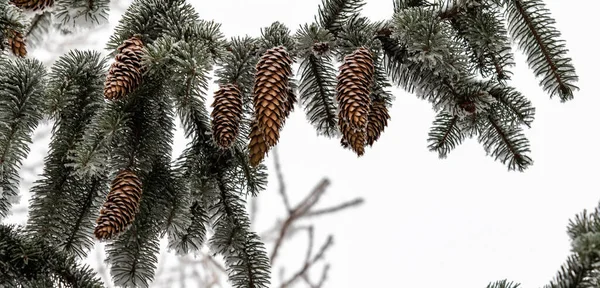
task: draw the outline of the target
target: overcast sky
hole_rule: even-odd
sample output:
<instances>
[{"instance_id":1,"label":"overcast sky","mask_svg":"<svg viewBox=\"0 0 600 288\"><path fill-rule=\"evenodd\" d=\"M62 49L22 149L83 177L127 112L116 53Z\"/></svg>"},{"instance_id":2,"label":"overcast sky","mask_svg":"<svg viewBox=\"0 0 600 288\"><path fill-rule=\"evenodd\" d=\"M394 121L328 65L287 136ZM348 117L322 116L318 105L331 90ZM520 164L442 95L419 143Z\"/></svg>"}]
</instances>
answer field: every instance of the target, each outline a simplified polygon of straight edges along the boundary
<instances>
[{"instance_id":1,"label":"overcast sky","mask_svg":"<svg viewBox=\"0 0 600 288\"><path fill-rule=\"evenodd\" d=\"M566 232L567 220L585 208L593 209L600 199L597 181L599 157L598 152L598 119L596 115L600 102L593 86L600 63L599 56L594 54L598 46L594 21L600 4L592 0L571 1L545 0L566 40L580 79L580 90L573 101L561 103L543 92L521 54L517 54L512 85L529 97L537 109L536 120L526 134L530 140L534 165L523 173L507 171L506 166L485 155L483 148L475 139L469 140L443 160L427 149L427 135L434 116L430 104L398 89L392 90L397 98L391 111L391 122L378 142L359 159L352 152L339 148L339 140L318 137L301 109L295 110L282 132L279 150L291 198L296 199L304 195L324 176L329 176L332 183L325 202L334 203L360 196L366 198L366 204L359 209L321 220L316 232L320 240L330 233L336 234L335 245L326 257L333 263L327 287L454 287L483 288L491 281L507 278L529 288L544 286L553 277L570 252L570 244ZM278 20L294 30L299 25L313 20L320 0L221 0L217 1L191 1L204 19L212 19L223 24L222 31L228 36L260 33L260 28ZM375 21L388 18L392 12L392 0L370 0L362 12ZM258 216L264 219L281 212L276 185L272 185L259 196L273 201L272 205L263 202L262 207L276 207ZM73 47L102 50L111 29L106 28L99 37ZM41 161L47 140L43 140L33 150L25 165L29 167ZM178 152L187 143L180 132L176 144ZM304 247L292 247L284 251L283 257L297 249L303 251ZM111 27L116 23L117 15L111 15ZM275 177L271 174L269 183L276 184ZM272 158L267 158L267 164L272 168ZM40 57L48 57L41 50Z\"/></svg>"}]
</instances>

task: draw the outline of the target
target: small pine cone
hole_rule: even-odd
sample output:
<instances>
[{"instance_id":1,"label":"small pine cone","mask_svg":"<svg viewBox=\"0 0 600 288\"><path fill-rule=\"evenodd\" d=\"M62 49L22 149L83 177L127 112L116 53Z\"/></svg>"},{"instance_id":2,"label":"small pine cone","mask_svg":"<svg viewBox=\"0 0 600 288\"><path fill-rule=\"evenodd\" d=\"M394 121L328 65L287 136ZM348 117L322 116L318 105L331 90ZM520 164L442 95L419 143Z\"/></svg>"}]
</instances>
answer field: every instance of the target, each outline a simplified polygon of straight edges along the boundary
<instances>
[{"instance_id":1,"label":"small pine cone","mask_svg":"<svg viewBox=\"0 0 600 288\"><path fill-rule=\"evenodd\" d=\"M379 99L372 102L371 105L367 127L367 145L372 146L376 140L377 141L387 125L390 118L390 116L384 100Z\"/></svg>"},{"instance_id":2,"label":"small pine cone","mask_svg":"<svg viewBox=\"0 0 600 288\"><path fill-rule=\"evenodd\" d=\"M349 124L343 120L339 120L338 122L342 135L341 144L343 148L349 148L355 152L359 157L363 155L365 151L365 140L366 136L365 130L358 130L351 128Z\"/></svg>"},{"instance_id":3,"label":"small pine cone","mask_svg":"<svg viewBox=\"0 0 600 288\"><path fill-rule=\"evenodd\" d=\"M361 47L351 54L345 57L344 62L340 68L340 72L337 78L338 82L336 88L337 95L336 98L339 104L339 117L344 121L348 122L351 127L358 130L366 129L368 120L370 102L371 86L373 85L374 69L372 55L368 49Z\"/></svg>"},{"instance_id":4,"label":"small pine cone","mask_svg":"<svg viewBox=\"0 0 600 288\"><path fill-rule=\"evenodd\" d=\"M105 98L111 100L119 100L136 89L142 81L143 68L141 63L143 54L143 43L140 38L134 36L124 41L117 49L119 53L117 54L113 63L110 68L105 82L104 93Z\"/></svg>"},{"instance_id":5,"label":"small pine cone","mask_svg":"<svg viewBox=\"0 0 600 288\"><path fill-rule=\"evenodd\" d=\"M255 114L258 126L262 131L265 137L265 140L270 147L274 146L277 142L279 138L279 132L284 122L286 113L285 109L288 91L288 81L292 74L291 66L293 62L289 54L283 46L279 46L267 50L257 63L254 87L253 91L254 93L253 101Z\"/></svg>"},{"instance_id":6,"label":"small pine cone","mask_svg":"<svg viewBox=\"0 0 600 288\"><path fill-rule=\"evenodd\" d=\"M11 0L10 2L17 7L18 7L25 10L30 10L35 11L42 10L49 7L53 6L54 2L54 0Z\"/></svg>"},{"instance_id":7,"label":"small pine cone","mask_svg":"<svg viewBox=\"0 0 600 288\"><path fill-rule=\"evenodd\" d=\"M8 46L9 46L13 54L17 56L24 57L27 55L27 52L25 40L23 34L17 31L13 30L9 32L8 42Z\"/></svg>"},{"instance_id":8,"label":"small pine cone","mask_svg":"<svg viewBox=\"0 0 600 288\"><path fill-rule=\"evenodd\" d=\"M140 201L142 194L142 183L135 173L131 170L125 169L120 172L112 182L111 189L97 219L97 225L94 231L96 238L100 240L104 240L109 239L118 234L126 230L133 221L138 210Z\"/></svg>"},{"instance_id":9,"label":"small pine cone","mask_svg":"<svg viewBox=\"0 0 600 288\"><path fill-rule=\"evenodd\" d=\"M249 148L250 166L254 167L258 166L268 153L269 147L265 140L264 136L258 125L257 120L253 120L251 126L251 131L249 136L250 140L249 144Z\"/></svg>"},{"instance_id":10,"label":"small pine cone","mask_svg":"<svg viewBox=\"0 0 600 288\"><path fill-rule=\"evenodd\" d=\"M458 105L465 111L471 114L475 113L477 109L475 103L472 101L467 100L463 102Z\"/></svg>"},{"instance_id":11,"label":"small pine cone","mask_svg":"<svg viewBox=\"0 0 600 288\"><path fill-rule=\"evenodd\" d=\"M313 44L312 49L313 54L318 55L316 56L321 56L325 54L330 51L330 46L328 42L317 42Z\"/></svg>"},{"instance_id":12,"label":"small pine cone","mask_svg":"<svg viewBox=\"0 0 600 288\"><path fill-rule=\"evenodd\" d=\"M214 101L211 106L214 108L211 113L213 138L216 144L225 149L230 147L239 133L241 118L242 120L242 101L241 92L237 86L232 84L228 84L221 87L215 92Z\"/></svg>"}]
</instances>

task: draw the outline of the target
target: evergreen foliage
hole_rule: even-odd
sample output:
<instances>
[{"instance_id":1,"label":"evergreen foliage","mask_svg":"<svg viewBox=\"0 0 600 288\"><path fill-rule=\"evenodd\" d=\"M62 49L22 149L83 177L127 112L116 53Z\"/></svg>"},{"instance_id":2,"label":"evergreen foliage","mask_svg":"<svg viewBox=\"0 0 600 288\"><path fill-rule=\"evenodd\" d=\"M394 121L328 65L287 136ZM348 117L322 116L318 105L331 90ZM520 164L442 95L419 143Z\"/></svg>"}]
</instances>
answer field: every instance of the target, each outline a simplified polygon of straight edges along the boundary
<instances>
[{"instance_id":1,"label":"evergreen foliage","mask_svg":"<svg viewBox=\"0 0 600 288\"><path fill-rule=\"evenodd\" d=\"M18 172L22 162L29 152L29 144L31 144L31 135L43 116L44 105L45 69L39 61L31 59L6 59L0 58L0 105L0 218L6 217L13 203L18 202L19 176Z\"/></svg>"},{"instance_id":2,"label":"evergreen foliage","mask_svg":"<svg viewBox=\"0 0 600 288\"><path fill-rule=\"evenodd\" d=\"M234 287L269 287L271 266L260 237L252 230L245 203L247 196L255 196L266 187L267 174L263 159L294 107L297 95L307 118L321 136L356 135L358 127L370 140L341 143L374 146L390 116L386 113L395 99L388 89L394 85L431 102L437 114L429 134L429 148L443 158L467 138L476 137L487 153L513 170L523 171L533 163L523 129L533 122L535 109L524 95L508 85L514 61L510 43L514 41L527 56L527 60L544 91L565 101L573 98L577 78L566 49L542 0L395 0L393 17L377 22L359 14L366 0L324 0L313 22L302 25L295 33L279 21L261 29L260 37L238 36L227 38L220 32L220 24L203 20L185 0L135 0L127 10L106 45L111 57L139 70L134 89L126 89L115 101L102 101L106 82L118 82L131 71L107 71L108 61L95 52L73 51L61 57L46 76L44 67L36 60L5 55L4 51L14 51L14 35L20 32L28 43L39 41L47 31L58 28L64 32L103 22L108 12L108 0L66 0L46 1L47 7L26 18L24 12L33 2L0 0L0 89L0 218L5 218L18 194L18 169L29 148L31 133L44 115L54 122L52 139L41 180L35 183L28 223L24 229L0 226L0 270L34 286L61 283L75 287L98 287L99 283L87 268L76 265L76 259L85 257L92 246L94 221L117 172L127 169L138 175L143 188L134 223L120 223L128 228L111 238L106 247L113 282L123 287L148 287L155 275L160 238L167 234L170 249L179 254L197 253L205 244L224 258L229 279ZM549 287L592 287L597 259L593 246L599 238L597 214L578 217L570 230L576 251ZM206 96L210 80L222 86L233 85L239 90L243 109L235 139L222 147L215 143ZM172 141L178 117L190 142L180 157L172 161ZM120 47L133 36L142 40L135 46L141 57L122 57ZM277 105L268 109L257 109L256 77L263 72L262 86L275 95L262 95L260 106ZM518 284L501 280L490 284L488 288L517 288ZM356 95L339 95L360 89L361 112L353 110ZM276 50L286 55L266 60L257 72L257 63ZM276 74L289 68L293 62L300 64L297 76L287 79L294 71ZM382 121L366 135L369 118ZM347 56L359 50L362 56L347 62ZM372 112L369 103L378 103L378 111ZM338 77L340 65L349 73ZM335 90L340 81L349 88ZM347 118L363 119L351 124ZM263 119L261 127L252 119ZM353 115L340 120L337 115Z\"/></svg>"}]
</instances>

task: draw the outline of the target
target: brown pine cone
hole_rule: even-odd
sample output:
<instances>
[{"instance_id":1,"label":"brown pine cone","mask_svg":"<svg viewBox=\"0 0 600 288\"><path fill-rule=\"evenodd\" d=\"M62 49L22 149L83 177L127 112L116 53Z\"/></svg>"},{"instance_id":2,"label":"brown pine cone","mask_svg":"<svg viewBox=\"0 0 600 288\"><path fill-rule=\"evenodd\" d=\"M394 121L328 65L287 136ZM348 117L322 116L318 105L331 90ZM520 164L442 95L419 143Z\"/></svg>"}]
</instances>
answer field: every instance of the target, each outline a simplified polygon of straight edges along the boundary
<instances>
[{"instance_id":1,"label":"brown pine cone","mask_svg":"<svg viewBox=\"0 0 600 288\"><path fill-rule=\"evenodd\" d=\"M240 125L242 118L242 93L236 85L232 84L228 84L221 87L215 92L214 101L211 106L213 109L211 113L213 138L216 144L225 150L230 147L239 133Z\"/></svg>"},{"instance_id":2,"label":"brown pine cone","mask_svg":"<svg viewBox=\"0 0 600 288\"><path fill-rule=\"evenodd\" d=\"M341 146L345 148L349 148L356 153L359 157L363 155L365 151L365 139L366 135L365 130L359 130L351 128L347 122L338 119L338 123L340 128L340 132L342 133Z\"/></svg>"},{"instance_id":3,"label":"brown pine cone","mask_svg":"<svg viewBox=\"0 0 600 288\"><path fill-rule=\"evenodd\" d=\"M379 99L372 102L370 108L368 121L367 128L367 143L370 147L377 141L387 125L390 118L390 116L384 100Z\"/></svg>"},{"instance_id":4,"label":"brown pine cone","mask_svg":"<svg viewBox=\"0 0 600 288\"><path fill-rule=\"evenodd\" d=\"M30 10L35 11L42 10L49 7L53 6L54 2L54 0L11 0L10 2L17 7L18 7L25 10Z\"/></svg>"},{"instance_id":5,"label":"brown pine cone","mask_svg":"<svg viewBox=\"0 0 600 288\"><path fill-rule=\"evenodd\" d=\"M10 48L13 54L20 57L25 57L27 54L27 52L25 40L23 34L17 31L13 30L11 30L8 34L8 45Z\"/></svg>"},{"instance_id":6,"label":"brown pine cone","mask_svg":"<svg viewBox=\"0 0 600 288\"><path fill-rule=\"evenodd\" d=\"M126 230L133 221L138 210L142 193L142 183L135 173L131 170L125 169L120 172L112 182L111 189L96 221L97 225L94 231L95 237L100 240L104 240L109 239Z\"/></svg>"},{"instance_id":7,"label":"brown pine cone","mask_svg":"<svg viewBox=\"0 0 600 288\"><path fill-rule=\"evenodd\" d=\"M279 138L279 132L285 119L286 114L285 109L288 91L288 82L292 74L291 66L293 62L285 47L279 46L267 50L257 63L253 93L254 95L253 100L255 115L258 127L262 130L265 140L269 147L275 146Z\"/></svg>"},{"instance_id":8,"label":"brown pine cone","mask_svg":"<svg viewBox=\"0 0 600 288\"><path fill-rule=\"evenodd\" d=\"M251 129L249 137L250 139L249 145L249 149L250 165L254 167L258 166L268 153L269 147L264 138L264 136L260 129L256 120L251 122Z\"/></svg>"},{"instance_id":9,"label":"brown pine cone","mask_svg":"<svg viewBox=\"0 0 600 288\"><path fill-rule=\"evenodd\" d=\"M113 63L110 68L105 82L104 93L105 98L111 100L119 100L136 89L140 84L142 80L143 66L142 68L143 45L144 45L141 39L135 36L126 40L117 48L118 52Z\"/></svg>"},{"instance_id":10,"label":"brown pine cone","mask_svg":"<svg viewBox=\"0 0 600 288\"><path fill-rule=\"evenodd\" d=\"M373 60L371 53L368 49L362 47L345 57L344 62L340 68L340 72L337 78L338 82L336 88L337 93L336 98L339 104L339 117L344 121L348 122L351 127L359 130L366 129L367 125L370 102L371 87L373 84L374 71Z\"/></svg>"}]
</instances>

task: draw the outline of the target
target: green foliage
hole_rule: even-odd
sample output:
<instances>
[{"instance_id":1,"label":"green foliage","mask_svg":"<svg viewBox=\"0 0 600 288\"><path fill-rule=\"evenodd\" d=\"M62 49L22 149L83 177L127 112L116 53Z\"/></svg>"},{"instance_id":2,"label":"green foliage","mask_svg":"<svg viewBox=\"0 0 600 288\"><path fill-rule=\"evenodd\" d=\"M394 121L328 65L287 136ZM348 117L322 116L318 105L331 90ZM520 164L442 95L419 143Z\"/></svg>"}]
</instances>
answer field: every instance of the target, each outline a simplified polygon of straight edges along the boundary
<instances>
[{"instance_id":1,"label":"green foliage","mask_svg":"<svg viewBox=\"0 0 600 288\"><path fill-rule=\"evenodd\" d=\"M23 228L11 226L0 225L0 282L11 287L56 287L57 284L63 287L99 288L104 287L91 268L77 263L76 259L56 250L43 239L35 235L30 236L24 232Z\"/></svg>"},{"instance_id":2,"label":"green foliage","mask_svg":"<svg viewBox=\"0 0 600 288\"><path fill-rule=\"evenodd\" d=\"M100 286L89 271L76 265L75 258L83 258L94 243L92 237L93 222L113 176L124 167L134 170L144 184L140 208L130 228L106 245L113 282L124 287L148 287L154 277L161 236L168 235L169 249L179 254L197 253L206 244L223 256L230 282L235 287L269 287L271 267L262 242L250 228L245 198L258 195L267 184L266 165L250 166L248 157L249 127L253 112L252 98L256 63L266 50L283 44L299 65L298 78L286 83L298 95L308 120L321 136L338 137L338 110L335 95L337 65L360 46L372 51L375 69L371 99L383 99L389 108L395 99L388 89L394 84L430 102L437 113L428 137L428 148L443 158L469 137L477 138L487 153L513 170L522 171L533 163L522 126L531 127L536 110L526 96L507 84L514 61L509 42L516 40L545 91L564 100L572 99L577 77L560 36L541 0L489 0L453 1L395 0L393 18L378 22L359 15L365 0L324 0L314 21L293 32L279 21L261 29L260 37L224 37L217 22L202 20L186 0L137 0L127 9L106 46L113 56L124 40L136 35L144 41L143 83L123 100L103 102L102 89L107 63L98 53L74 51L60 58L52 69L45 89L45 69L35 60L0 58L0 143L0 218L5 217L17 194L19 165L27 154L31 134L45 113L54 123L53 134L42 177L33 188L29 222L25 230L2 227L0 235L0 272L32 286L50 286L59 282L78 287ZM0 0L0 45L5 44L7 28L18 31L39 43L52 25L68 33L79 27L101 23L106 18L109 0L56 0L54 7L29 19L6 0ZM574 252L549 287L593 287L598 276L600 223L597 212L576 217L569 229ZM221 85L236 84L242 92L244 113L239 136L231 149L220 149L213 141L206 95L211 81ZM180 120L189 143L177 161L171 161L176 116ZM516 288L520 285L504 280L488 284L488 288ZM23 258L23 253L42 264L35 265Z\"/></svg>"},{"instance_id":3,"label":"green foliage","mask_svg":"<svg viewBox=\"0 0 600 288\"><path fill-rule=\"evenodd\" d=\"M356 15L365 4L363 0L324 0L320 6L319 4L318 15L318 19L315 20L320 24L320 26L335 35L339 32L343 24L349 20L354 15Z\"/></svg>"},{"instance_id":4,"label":"green foliage","mask_svg":"<svg viewBox=\"0 0 600 288\"><path fill-rule=\"evenodd\" d=\"M94 224L94 213L99 207L99 201L106 192L106 176L88 177L78 175L72 166L72 160L68 157L82 141L86 129L103 104L102 93L106 63L97 52L83 51L71 51L57 60L49 76L46 101L48 114L54 122L52 137L42 176L31 189L32 197L28 222L28 229L68 253L83 257L93 245L91 232Z\"/></svg>"},{"instance_id":5,"label":"green foliage","mask_svg":"<svg viewBox=\"0 0 600 288\"><path fill-rule=\"evenodd\" d=\"M332 58L329 52L321 55L313 51L313 43L323 43L332 47L333 38L330 33L314 24L310 25L305 25L300 28L296 36L301 57L299 72L300 77L299 84L299 91L300 101L306 112L309 122L315 126L317 132L329 137L337 135L337 106L334 100L335 93L336 71L332 63Z\"/></svg>"},{"instance_id":6,"label":"green foliage","mask_svg":"<svg viewBox=\"0 0 600 288\"><path fill-rule=\"evenodd\" d=\"M506 8L509 31L512 39L517 42L518 46L526 55L529 66L533 71L535 75L541 79L540 84L546 92L553 96L558 96L562 101L571 100L573 97L573 92L579 89L575 84L578 80L571 58L566 57L567 50L564 40L560 39L561 33L554 27L555 21L551 16L549 11L541 0L504 0L503 3Z\"/></svg>"},{"instance_id":7,"label":"green foliage","mask_svg":"<svg viewBox=\"0 0 600 288\"><path fill-rule=\"evenodd\" d=\"M22 162L29 152L29 144L31 144L31 136L43 116L44 95L45 81L44 77L46 73L44 67L39 61L30 59L16 59L12 60L0 58L0 106L0 219L6 217L13 203L18 201L19 177L18 173Z\"/></svg>"}]
</instances>

